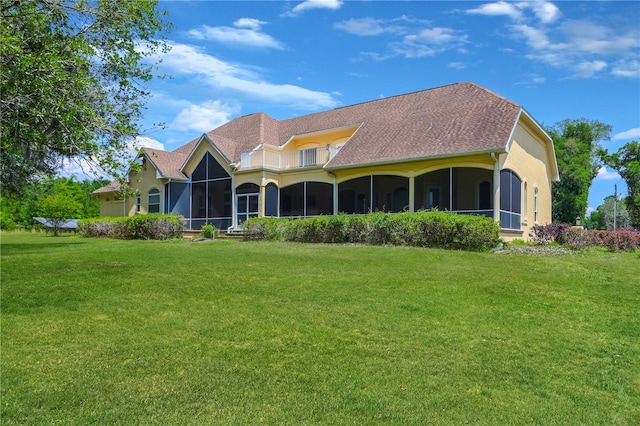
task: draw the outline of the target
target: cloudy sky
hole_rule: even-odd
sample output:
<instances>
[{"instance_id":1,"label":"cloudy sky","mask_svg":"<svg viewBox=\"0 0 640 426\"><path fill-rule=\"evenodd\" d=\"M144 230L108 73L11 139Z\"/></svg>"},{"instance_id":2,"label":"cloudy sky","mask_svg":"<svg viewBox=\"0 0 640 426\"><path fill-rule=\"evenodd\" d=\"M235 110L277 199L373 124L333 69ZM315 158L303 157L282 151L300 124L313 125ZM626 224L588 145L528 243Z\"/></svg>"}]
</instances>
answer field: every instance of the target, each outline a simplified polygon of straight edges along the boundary
<instances>
[{"instance_id":1,"label":"cloudy sky","mask_svg":"<svg viewBox=\"0 0 640 426\"><path fill-rule=\"evenodd\" d=\"M613 127L611 140L602 143L611 153L630 140L640 140L640 2L592 1L545 2L367 1L310 0L300 1L160 1L175 26L169 37L171 52L154 58L162 61L158 70L172 77L151 83L152 95L144 121L146 143L169 151L238 116L262 111L279 120L351 104L469 80L524 106L545 127L566 119L598 120ZM595 208L617 187L626 192L624 182L613 172L603 169L592 187L588 206ZM155 124L166 123L163 131Z\"/></svg>"}]
</instances>

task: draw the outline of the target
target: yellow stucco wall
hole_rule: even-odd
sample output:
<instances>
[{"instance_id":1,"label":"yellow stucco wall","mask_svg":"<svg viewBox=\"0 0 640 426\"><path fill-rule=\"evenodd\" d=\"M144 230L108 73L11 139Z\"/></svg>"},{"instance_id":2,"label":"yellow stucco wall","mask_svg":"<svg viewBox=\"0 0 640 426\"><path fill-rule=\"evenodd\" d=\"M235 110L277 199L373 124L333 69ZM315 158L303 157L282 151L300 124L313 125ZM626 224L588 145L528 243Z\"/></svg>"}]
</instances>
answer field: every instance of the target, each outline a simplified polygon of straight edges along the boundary
<instances>
[{"instance_id":1,"label":"yellow stucco wall","mask_svg":"<svg viewBox=\"0 0 640 426\"><path fill-rule=\"evenodd\" d=\"M104 194L101 194L98 196L100 204L100 216L109 216L107 217L123 216L124 212L124 199L120 197L117 193L108 193Z\"/></svg>"},{"instance_id":2,"label":"yellow stucco wall","mask_svg":"<svg viewBox=\"0 0 640 426\"><path fill-rule=\"evenodd\" d=\"M501 168L511 169L518 175L522 182L522 235L513 237L528 239L530 228L537 224L544 225L552 222L551 208L552 204L551 195L551 188L552 172L549 165L552 160L550 146L546 145L539 137L535 135L535 130L521 121L515 129L508 153L501 157ZM534 219L534 195L536 187L538 191L538 211L537 220Z\"/></svg>"}]
</instances>

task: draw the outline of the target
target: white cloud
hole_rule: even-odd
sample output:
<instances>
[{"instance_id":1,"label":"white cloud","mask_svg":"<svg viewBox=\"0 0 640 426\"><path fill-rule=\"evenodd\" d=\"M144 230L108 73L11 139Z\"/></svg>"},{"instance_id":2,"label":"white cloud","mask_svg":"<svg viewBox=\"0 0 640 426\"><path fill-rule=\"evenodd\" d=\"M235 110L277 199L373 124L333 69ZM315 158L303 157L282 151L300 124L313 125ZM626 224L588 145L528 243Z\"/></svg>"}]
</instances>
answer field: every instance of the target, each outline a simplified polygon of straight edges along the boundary
<instances>
[{"instance_id":1,"label":"white cloud","mask_svg":"<svg viewBox=\"0 0 640 426\"><path fill-rule=\"evenodd\" d=\"M544 1L526 1L514 2L499 1L485 4L465 11L470 14L507 17L511 22L506 26L512 31L512 39L524 40L529 49L525 54L526 58L548 64L555 68L566 70L575 78L590 78L602 72L608 72L612 75L623 78L640 78L640 68L637 58L637 50L640 46L640 31L637 26L629 25L599 24L590 20L561 20L562 14L559 8L553 3Z\"/></svg>"},{"instance_id":2,"label":"white cloud","mask_svg":"<svg viewBox=\"0 0 640 426\"><path fill-rule=\"evenodd\" d=\"M568 45L577 50L591 54L607 55L624 54L635 48L640 47L640 32L636 29L631 30L619 29L612 27L607 27L585 20L580 21L574 20L564 22L560 27L560 30L567 40Z\"/></svg>"},{"instance_id":3,"label":"white cloud","mask_svg":"<svg viewBox=\"0 0 640 426\"><path fill-rule=\"evenodd\" d=\"M131 146L140 148L143 147L151 148L159 150L165 150L164 145L160 142L152 138L144 136L139 136L131 141Z\"/></svg>"},{"instance_id":4,"label":"white cloud","mask_svg":"<svg viewBox=\"0 0 640 426\"><path fill-rule=\"evenodd\" d=\"M617 77L627 78L631 78L640 79L640 61L636 60L622 60L617 62L612 68L612 74Z\"/></svg>"},{"instance_id":5,"label":"white cloud","mask_svg":"<svg viewBox=\"0 0 640 426\"><path fill-rule=\"evenodd\" d=\"M404 15L397 18L387 20L372 18L351 19L335 24L334 28L359 36L379 36L383 34L389 34L397 38L386 46L390 49L387 53L367 52L361 53L362 57L380 61L399 56L403 56L407 58L417 58L434 55L444 51L456 48L465 53L461 46L466 43L468 36L454 29L445 27L429 27L427 21L413 19Z\"/></svg>"},{"instance_id":6,"label":"white cloud","mask_svg":"<svg viewBox=\"0 0 640 426\"><path fill-rule=\"evenodd\" d=\"M337 23L333 26L337 29L359 36L372 36L379 35L383 33L392 31L385 25L385 21L381 19L371 18L362 18L358 19L351 19Z\"/></svg>"},{"instance_id":7,"label":"white cloud","mask_svg":"<svg viewBox=\"0 0 640 426\"><path fill-rule=\"evenodd\" d=\"M461 62L452 62L447 65L448 67L453 69L460 70L465 69L466 67L465 63Z\"/></svg>"},{"instance_id":8,"label":"white cloud","mask_svg":"<svg viewBox=\"0 0 640 426\"><path fill-rule=\"evenodd\" d=\"M532 11L541 23L551 23L557 20L561 16L561 12L553 3L544 1L529 1L513 2L499 1L492 3L487 3L473 9L467 10L468 14L476 14L488 16L506 16L510 18L514 21L524 21L527 17L525 12Z\"/></svg>"},{"instance_id":9,"label":"white cloud","mask_svg":"<svg viewBox=\"0 0 640 426\"><path fill-rule=\"evenodd\" d=\"M254 71L250 67L232 64L218 59L213 56L201 52L195 47L183 44L173 43L170 52L157 56L162 62L160 66L176 77L191 77L197 79L199 85L219 90L231 91L255 99L259 99L292 106L296 108L310 110L336 107L339 103L329 93L310 90L299 86L288 84L276 84L265 81Z\"/></svg>"},{"instance_id":10,"label":"white cloud","mask_svg":"<svg viewBox=\"0 0 640 426\"><path fill-rule=\"evenodd\" d=\"M258 31L260 30L262 25L269 23L267 22L252 18L241 18L236 21L235 21L233 25L237 27L244 28L249 28L253 30Z\"/></svg>"},{"instance_id":11,"label":"white cloud","mask_svg":"<svg viewBox=\"0 0 640 426\"><path fill-rule=\"evenodd\" d=\"M606 62L599 60L595 60L593 61L584 61L576 64L575 69L575 76L577 77L588 78L603 70L608 66Z\"/></svg>"},{"instance_id":12,"label":"white cloud","mask_svg":"<svg viewBox=\"0 0 640 426\"><path fill-rule=\"evenodd\" d=\"M598 173L596 177L595 176L595 180L608 180L621 179L621 177L618 173L614 171L610 171L604 166L602 166L598 171Z\"/></svg>"},{"instance_id":13,"label":"white cloud","mask_svg":"<svg viewBox=\"0 0 640 426\"><path fill-rule=\"evenodd\" d=\"M306 11L314 9L324 9L337 10L342 6L343 2L340 0L307 0L297 5L289 12L284 15L287 16L296 16Z\"/></svg>"},{"instance_id":14,"label":"white cloud","mask_svg":"<svg viewBox=\"0 0 640 426\"><path fill-rule=\"evenodd\" d=\"M187 32L192 37L199 40L204 40L215 41L226 45L276 49L280 50L284 49L284 45L280 42L269 35L261 32L261 26L268 23L257 19L247 18L242 18L234 22L234 27L223 26L217 27L212 27L204 25L199 29L193 29Z\"/></svg>"},{"instance_id":15,"label":"white cloud","mask_svg":"<svg viewBox=\"0 0 640 426\"><path fill-rule=\"evenodd\" d=\"M531 7L536 15L542 23L550 23L555 21L561 17L561 13L559 9L552 3L543 1L534 1L529 3L529 7Z\"/></svg>"},{"instance_id":16,"label":"white cloud","mask_svg":"<svg viewBox=\"0 0 640 426\"><path fill-rule=\"evenodd\" d=\"M519 20L523 18L522 11L517 7L515 3L511 3L502 1L497 2L484 4L479 7L473 9L467 10L467 13L472 14L477 14L491 16L507 16L514 20Z\"/></svg>"},{"instance_id":17,"label":"white cloud","mask_svg":"<svg viewBox=\"0 0 640 426\"><path fill-rule=\"evenodd\" d=\"M612 138L612 140L623 140L640 139L640 127L636 127L638 128L633 128L626 131L615 134Z\"/></svg>"},{"instance_id":18,"label":"white cloud","mask_svg":"<svg viewBox=\"0 0 640 426\"><path fill-rule=\"evenodd\" d=\"M216 100L202 103L198 105L191 105L190 107L182 109L176 116L173 122L170 126L171 129L176 130L187 131L191 130L204 133L216 128L230 120L232 116L239 113L241 108L237 105L230 105Z\"/></svg>"},{"instance_id":19,"label":"white cloud","mask_svg":"<svg viewBox=\"0 0 640 426\"><path fill-rule=\"evenodd\" d=\"M62 167L59 173L60 176L68 177L72 176L79 180L92 179L112 179L98 164L98 161L90 159L77 157L65 158L62 162ZM122 164L122 171L126 170L138 154L140 148L145 147L153 148L159 150L164 150L164 145L160 142L147 136L138 136L127 141L123 150L119 152L118 159L119 163Z\"/></svg>"}]
</instances>

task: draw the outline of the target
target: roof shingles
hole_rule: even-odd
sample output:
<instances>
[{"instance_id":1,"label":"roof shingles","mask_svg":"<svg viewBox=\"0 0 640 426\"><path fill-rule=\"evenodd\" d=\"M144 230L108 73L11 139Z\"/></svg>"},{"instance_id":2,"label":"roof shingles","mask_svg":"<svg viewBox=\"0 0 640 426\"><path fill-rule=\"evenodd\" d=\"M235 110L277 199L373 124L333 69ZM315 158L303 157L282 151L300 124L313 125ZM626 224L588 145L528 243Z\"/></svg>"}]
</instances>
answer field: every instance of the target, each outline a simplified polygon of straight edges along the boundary
<instances>
[{"instance_id":1,"label":"roof shingles","mask_svg":"<svg viewBox=\"0 0 640 426\"><path fill-rule=\"evenodd\" d=\"M360 127L341 150L325 167L334 168L407 160L413 158L452 156L470 153L505 149L522 107L471 82L464 82L362 103L284 120L278 121L263 113L252 114L237 118L205 134L232 163L239 163L242 153L251 151L260 144L284 145L292 136L318 131L356 125ZM202 136L171 152L149 149L144 149L164 177L186 179L182 171L188 158L202 138Z\"/></svg>"}]
</instances>

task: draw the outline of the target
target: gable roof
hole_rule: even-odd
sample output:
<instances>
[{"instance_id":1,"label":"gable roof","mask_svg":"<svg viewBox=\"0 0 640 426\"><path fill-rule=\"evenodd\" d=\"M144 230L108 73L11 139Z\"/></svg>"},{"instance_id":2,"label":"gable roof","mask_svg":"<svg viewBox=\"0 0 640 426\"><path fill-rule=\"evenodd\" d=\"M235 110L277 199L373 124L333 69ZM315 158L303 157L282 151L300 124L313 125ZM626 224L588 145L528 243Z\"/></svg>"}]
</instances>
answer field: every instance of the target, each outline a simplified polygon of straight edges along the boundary
<instances>
[{"instance_id":1,"label":"gable roof","mask_svg":"<svg viewBox=\"0 0 640 426\"><path fill-rule=\"evenodd\" d=\"M242 153L250 152L260 145L265 144L281 147L293 137L309 133L352 126L359 128L343 147L324 167L328 169L404 161L498 151L507 151L512 133L524 109L519 105L482 87L470 82L464 82L371 101L278 121L263 113L252 114L240 117L212 130L171 152L145 148L145 152L163 178L187 179L182 171L186 163L199 144L206 140L212 142L231 163L239 163ZM541 133L552 144L551 138L537 125Z\"/></svg>"},{"instance_id":2,"label":"gable roof","mask_svg":"<svg viewBox=\"0 0 640 426\"><path fill-rule=\"evenodd\" d=\"M522 108L518 105L473 83L465 82L367 102L280 121L275 120L263 113L240 117L206 134L232 162L239 162L242 152L249 152L262 143L281 147L294 136L324 130L355 126L359 128L344 147L326 164L324 168L336 168L423 158L460 155L478 152L505 150Z\"/></svg>"}]
</instances>

